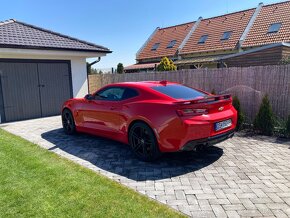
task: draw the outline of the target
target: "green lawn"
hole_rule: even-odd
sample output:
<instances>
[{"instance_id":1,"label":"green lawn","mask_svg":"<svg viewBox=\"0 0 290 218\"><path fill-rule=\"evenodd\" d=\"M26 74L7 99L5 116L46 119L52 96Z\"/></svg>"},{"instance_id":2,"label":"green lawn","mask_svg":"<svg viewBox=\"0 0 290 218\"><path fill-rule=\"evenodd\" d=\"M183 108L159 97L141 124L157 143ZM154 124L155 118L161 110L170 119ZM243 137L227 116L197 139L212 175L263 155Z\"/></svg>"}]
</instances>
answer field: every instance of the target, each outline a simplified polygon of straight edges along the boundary
<instances>
[{"instance_id":1,"label":"green lawn","mask_svg":"<svg viewBox=\"0 0 290 218\"><path fill-rule=\"evenodd\" d=\"M147 198L119 184L61 157L23 139L8 133L0 129L0 217L182 217L182 215L161 204Z\"/></svg>"}]
</instances>

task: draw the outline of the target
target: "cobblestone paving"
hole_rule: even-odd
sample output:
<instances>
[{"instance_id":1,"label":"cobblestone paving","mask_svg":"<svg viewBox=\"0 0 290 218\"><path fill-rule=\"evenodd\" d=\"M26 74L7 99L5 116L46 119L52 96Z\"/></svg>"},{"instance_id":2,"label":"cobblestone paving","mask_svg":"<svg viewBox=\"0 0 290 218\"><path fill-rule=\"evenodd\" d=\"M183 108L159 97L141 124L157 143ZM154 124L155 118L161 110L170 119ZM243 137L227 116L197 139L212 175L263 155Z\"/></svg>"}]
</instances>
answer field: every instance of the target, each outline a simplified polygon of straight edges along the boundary
<instances>
[{"instance_id":1,"label":"cobblestone paving","mask_svg":"<svg viewBox=\"0 0 290 218\"><path fill-rule=\"evenodd\" d=\"M161 159L154 163L146 163L138 161L133 155L129 147L114 141L82 134L74 136L68 136L63 133L59 116L5 124L0 127L10 132L20 136L62 156L104 175L156 200L166 204L192 217L290 217L290 142L277 142L275 138L261 137L241 137L237 136L213 147L206 153L198 154L192 152L186 153L167 154Z\"/></svg>"}]
</instances>

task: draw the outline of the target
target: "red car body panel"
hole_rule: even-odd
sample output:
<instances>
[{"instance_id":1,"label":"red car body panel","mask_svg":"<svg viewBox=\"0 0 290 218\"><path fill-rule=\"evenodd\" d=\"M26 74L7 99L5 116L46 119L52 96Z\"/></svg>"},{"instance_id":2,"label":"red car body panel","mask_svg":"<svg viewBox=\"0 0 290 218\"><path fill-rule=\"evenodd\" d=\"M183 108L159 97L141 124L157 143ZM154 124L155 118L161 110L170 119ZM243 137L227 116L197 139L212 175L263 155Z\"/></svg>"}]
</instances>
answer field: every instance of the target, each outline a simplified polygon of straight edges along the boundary
<instances>
[{"instance_id":1,"label":"red car body panel","mask_svg":"<svg viewBox=\"0 0 290 218\"><path fill-rule=\"evenodd\" d=\"M159 145L160 152L171 152L180 151L185 144L191 141L212 137L235 130L237 120L237 113L231 103L232 99L223 99L210 103L206 102L204 103L192 104L185 100L175 99L152 89L151 86L161 86L165 84L161 82L151 81L153 82L121 83L111 84L104 87L95 93L110 87L126 87L131 88L137 91L139 95L135 97L120 101L96 100L88 100L84 98L77 98L68 100L64 103L63 108L68 108L72 113L74 118L77 131L104 137L119 141L128 145L128 133L130 125L136 121L142 121L148 124L153 130ZM197 116L179 116L177 111L188 107L193 108L206 108L208 112ZM226 120L232 119L232 125L225 129L218 131L214 131L214 123ZM211 94L201 91L209 96L213 96ZM167 82L166 85L177 84Z\"/></svg>"}]
</instances>

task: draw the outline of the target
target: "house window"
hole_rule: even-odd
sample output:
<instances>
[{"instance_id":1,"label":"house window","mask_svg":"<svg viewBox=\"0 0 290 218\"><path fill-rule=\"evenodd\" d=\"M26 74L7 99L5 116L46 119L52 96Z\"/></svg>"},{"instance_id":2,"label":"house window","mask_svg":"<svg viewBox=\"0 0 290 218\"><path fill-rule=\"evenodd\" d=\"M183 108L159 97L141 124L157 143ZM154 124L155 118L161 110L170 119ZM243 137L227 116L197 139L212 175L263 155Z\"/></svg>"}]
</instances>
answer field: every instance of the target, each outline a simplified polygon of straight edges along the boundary
<instances>
[{"instance_id":1,"label":"house window","mask_svg":"<svg viewBox=\"0 0 290 218\"><path fill-rule=\"evenodd\" d=\"M205 43L206 39L207 41L208 35L204 35L202 36L201 36L198 42L198 44L201 44Z\"/></svg>"},{"instance_id":2,"label":"house window","mask_svg":"<svg viewBox=\"0 0 290 218\"><path fill-rule=\"evenodd\" d=\"M274 23L270 25L268 31L268 33L277 33L279 30L282 24L280 23Z\"/></svg>"},{"instance_id":3,"label":"house window","mask_svg":"<svg viewBox=\"0 0 290 218\"><path fill-rule=\"evenodd\" d=\"M160 44L161 43L156 43L152 46L151 50L154 51L152 50L157 50Z\"/></svg>"},{"instance_id":4,"label":"house window","mask_svg":"<svg viewBox=\"0 0 290 218\"><path fill-rule=\"evenodd\" d=\"M173 48L176 43L176 40L172 40L168 45L167 48Z\"/></svg>"},{"instance_id":5,"label":"house window","mask_svg":"<svg viewBox=\"0 0 290 218\"><path fill-rule=\"evenodd\" d=\"M232 31L226 31L228 32L224 32L221 38L221 40L227 40L231 37Z\"/></svg>"}]
</instances>

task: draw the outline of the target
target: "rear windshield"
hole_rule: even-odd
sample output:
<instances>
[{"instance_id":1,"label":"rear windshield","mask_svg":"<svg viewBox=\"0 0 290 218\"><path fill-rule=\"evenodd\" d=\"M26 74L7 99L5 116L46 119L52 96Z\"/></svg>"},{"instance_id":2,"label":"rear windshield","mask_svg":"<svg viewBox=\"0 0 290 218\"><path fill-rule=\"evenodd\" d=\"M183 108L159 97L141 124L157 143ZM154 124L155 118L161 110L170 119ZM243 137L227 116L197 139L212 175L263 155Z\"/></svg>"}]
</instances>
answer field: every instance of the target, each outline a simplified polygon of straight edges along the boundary
<instances>
[{"instance_id":1,"label":"rear windshield","mask_svg":"<svg viewBox=\"0 0 290 218\"><path fill-rule=\"evenodd\" d=\"M159 86L154 86L151 88L159 92L176 99L180 99L189 100L194 99L198 97L202 97L207 95L206 94L191 88L181 85L175 84L171 84L173 85Z\"/></svg>"}]
</instances>

